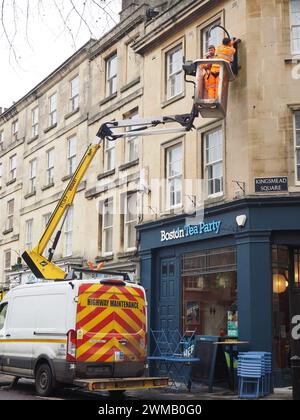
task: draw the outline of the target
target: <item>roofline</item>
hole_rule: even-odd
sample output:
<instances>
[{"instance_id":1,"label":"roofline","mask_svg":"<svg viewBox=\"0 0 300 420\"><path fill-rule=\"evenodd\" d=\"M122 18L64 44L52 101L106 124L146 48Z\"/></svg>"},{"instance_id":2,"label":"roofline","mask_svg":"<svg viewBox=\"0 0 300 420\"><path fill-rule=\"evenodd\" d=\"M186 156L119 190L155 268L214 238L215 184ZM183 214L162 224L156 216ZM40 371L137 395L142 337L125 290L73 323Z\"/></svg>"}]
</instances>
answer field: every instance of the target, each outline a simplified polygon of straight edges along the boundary
<instances>
[{"instance_id":1,"label":"roofline","mask_svg":"<svg viewBox=\"0 0 300 420\"><path fill-rule=\"evenodd\" d=\"M40 82L26 94L14 103L8 108L0 116L0 120L3 118L8 117L10 113L24 101L31 96L35 96L36 100L38 96L37 91L50 80L54 78L62 69L71 63L83 53L87 51L87 48L90 48L98 41L92 38L88 41L73 54L69 57Z\"/></svg>"}]
</instances>

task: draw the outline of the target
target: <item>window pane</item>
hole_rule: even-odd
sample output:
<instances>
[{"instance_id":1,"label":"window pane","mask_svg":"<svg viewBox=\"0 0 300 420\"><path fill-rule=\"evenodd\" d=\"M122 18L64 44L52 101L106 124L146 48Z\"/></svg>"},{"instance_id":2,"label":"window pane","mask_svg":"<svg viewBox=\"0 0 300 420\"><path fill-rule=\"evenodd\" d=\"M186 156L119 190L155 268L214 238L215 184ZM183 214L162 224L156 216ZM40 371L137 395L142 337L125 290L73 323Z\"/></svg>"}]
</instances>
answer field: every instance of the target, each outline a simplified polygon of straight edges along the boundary
<instances>
[{"instance_id":1,"label":"window pane","mask_svg":"<svg viewBox=\"0 0 300 420\"><path fill-rule=\"evenodd\" d=\"M77 141L76 137L69 139L68 148L68 157L72 157L72 156L76 155L77 145Z\"/></svg>"},{"instance_id":2,"label":"window pane","mask_svg":"<svg viewBox=\"0 0 300 420\"><path fill-rule=\"evenodd\" d=\"M78 95L79 91L79 78L77 77L71 81L71 97L73 97L77 95Z\"/></svg>"},{"instance_id":3,"label":"window pane","mask_svg":"<svg viewBox=\"0 0 300 420\"><path fill-rule=\"evenodd\" d=\"M112 77L117 75L117 55L116 55L109 59L108 64L108 78L112 78Z\"/></svg>"},{"instance_id":4,"label":"window pane","mask_svg":"<svg viewBox=\"0 0 300 420\"><path fill-rule=\"evenodd\" d=\"M295 122L296 128L297 130L299 129L300 131L300 111L296 111L295 114Z\"/></svg>"},{"instance_id":5,"label":"window pane","mask_svg":"<svg viewBox=\"0 0 300 420\"><path fill-rule=\"evenodd\" d=\"M290 0L291 2L291 7L292 17L293 19L297 19L297 17L300 21L300 1L298 0ZM292 21L293 24L296 24L296 21Z\"/></svg>"},{"instance_id":6,"label":"window pane","mask_svg":"<svg viewBox=\"0 0 300 420\"><path fill-rule=\"evenodd\" d=\"M208 51L209 45L212 45L217 46L221 44L222 44L223 35L223 31L219 28L216 28L211 31L210 38L209 36L209 32L211 27L217 24L221 24L221 20L218 20L214 22L208 27L203 30L203 43L202 48L203 46L203 52L202 50L203 57Z\"/></svg>"}]
</instances>

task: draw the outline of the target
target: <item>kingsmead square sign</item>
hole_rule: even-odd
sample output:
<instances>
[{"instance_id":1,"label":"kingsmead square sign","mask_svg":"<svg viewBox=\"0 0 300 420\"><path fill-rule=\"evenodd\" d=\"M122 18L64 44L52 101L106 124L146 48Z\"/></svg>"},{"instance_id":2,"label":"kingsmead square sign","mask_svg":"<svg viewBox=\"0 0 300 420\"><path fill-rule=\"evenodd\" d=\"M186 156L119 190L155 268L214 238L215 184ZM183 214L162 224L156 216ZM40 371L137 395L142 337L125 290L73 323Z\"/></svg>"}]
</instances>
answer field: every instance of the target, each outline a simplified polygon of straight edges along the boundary
<instances>
[{"instance_id":1,"label":"kingsmead square sign","mask_svg":"<svg viewBox=\"0 0 300 420\"><path fill-rule=\"evenodd\" d=\"M209 234L210 233L215 234L219 234L222 221L213 221L208 223L202 222L195 225L186 225L183 227L178 227L168 231L164 230L160 231L161 242L167 242L175 240L182 239L190 237L197 235Z\"/></svg>"}]
</instances>

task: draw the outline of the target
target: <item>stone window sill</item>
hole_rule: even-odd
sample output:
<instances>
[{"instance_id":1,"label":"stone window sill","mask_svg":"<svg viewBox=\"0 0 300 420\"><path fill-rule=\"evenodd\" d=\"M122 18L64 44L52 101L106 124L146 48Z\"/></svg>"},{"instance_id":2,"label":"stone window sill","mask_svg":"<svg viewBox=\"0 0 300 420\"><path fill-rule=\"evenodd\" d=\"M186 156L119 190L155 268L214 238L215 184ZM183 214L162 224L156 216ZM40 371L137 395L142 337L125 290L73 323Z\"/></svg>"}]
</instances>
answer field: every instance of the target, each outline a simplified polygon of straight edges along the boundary
<instances>
[{"instance_id":1,"label":"stone window sill","mask_svg":"<svg viewBox=\"0 0 300 420\"><path fill-rule=\"evenodd\" d=\"M110 176L114 175L116 171L115 169L108 171L98 175L97 178L98 182L99 181Z\"/></svg>"},{"instance_id":2,"label":"stone window sill","mask_svg":"<svg viewBox=\"0 0 300 420\"><path fill-rule=\"evenodd\" d=\"M57 123L53 124L52 126L50 126L44 130L44 132L45 134L49 132L51 130L57 127Z\"/></svg>"},{"instance_id":3,"label":"stone window sill","mask_svg":"<svg viewBox=\"0 0 300 420\"><path fill-rule=\"evenodd\" d=\"M137 250L136 248L129 251L126 251L118 253L117 256L117 257L121 259L124 258L124 259L127 258L133 257L137 254Z\"/></svg>"},{"instance_id":4,"label":"stone window sill","mask_svg":"<svg viewBox=\"0 0 300 420\"><path fill-rule=\"evenodd\" d=\"M7 235L13 232L13 231L12 227L11 229L8 229L2 232L3 235Z\"/></svg>"},{"instance_id":5,"label":"stone window sill","mask_svg":"<svg viewBox=\"0 0 300 420\"><path fill-rule=\"evenodd\" d=\"M295 57L291 56L285 57L284 61L285 61L286 64L296 64L300 63L300 57L299 55L297 56L293 56Z\"/></svg>"},{"instance_id":6,"label":"stone window sill","mask_svg":"<svg viewBox=\"0 0 300 420\"><path fill-rule=\"evenodd\" d=\"M71 176L70 174L65 176L60 180L63 182L70 180L72 178L72 174Z\"/></svg>"},{"instance_id":7,"label":"stone window sill","mask_svg":"<svg viewBox=\"0 0 300 420\"><path fill-rule=\"evenodd\" d=\"M15 178L11 180L6 183L6 186L9 186L16 182L16 178Z\"/></svg>"},{"instance_id":8,"label":"stone window sill","mask_svg":"<svg viewBox=\"0 0 300 420\"><path fill-rule=\"evenodd\" d=\"M55 184L53 183L51 183L47 185L42 187L41 190L44 191L53 187L54 187Z\"/></svg>"},{"instance_id":9,"label":"stone window sill","mask_svg":"<svg viewBox=\"0 0 300 420\"><path fill-rule=\"evenodd\" d=\"M108 255L100 256L96 257L95 261L97 262L95 263L106 262L104 261L109 261L113 260L114 256L113 252L112 254Z\"/></svg>"},{"instance_id":10,"label":"stone window sill","mask_svg":"<svg viewBox=\"0 0 300 420\"><path fill-rule=\"evenodd\" d=\"M173 97L169 99L164 101L161 105L161 108L164 108L173 103L185 97L185 93L183 92L181 93L180 94Z\"/></svg>"},{"instance_id":11,"label":"stone window sill","mask_svg":"<svg viewBox=\"0 0 300 420\"><path fill-rule=\"evenodd\" d=\"M31 192L25 195L24 198L25 200L30 198L36 195L36 191L32 191L34 192Z\"/></svg>"},{"instance_id":12,"label":"stone window sill","mask_svg":"<svg viewBox=\"0 0 300 420\"><path fill-rule=\"evenodd\" d=\"M27 141L27 144L30 144L37 140L39 137L39 135L37 135L33 137Z\"/></svg>"},{"instance_id":13,"label":"stone window sill","mask_svg":"<svg viewBox=\"0 0 300 420\"><path fill-rule=\"evenodd\" d=\"M138 84L139 82L140 84L140 77L137 78L123 86L120 90L121 94L122 93L128 90L132 87Z\"/></svg>"},{"instance_id":14,"label":"stone window sill","mask_svg":"<svg viewBox=\"0 0 300 420\"><path fill-rule=\"evenodd\" d=\"M119 166L119 171L123 171L130 168L138 165L139 163L139 159L136 159L136 160L129 162Z\"/></svg>"},{"instance_id":15,"label":"stone window sill","mask_svg":"<svg viewBox=\"0 0 300 420\"><path fill-rule=\"evenodd\" d=\"M101 106L104 105L117 97L118 93L116 91L115 93L107 97L100 101L99 105Z\"/></svg>"},{"instance_id":16,"label":"stone window sill","mask_svg":"<svg viewBox=\"0 0 300 420\"><path fill-rule=\"evenodd\" d=\"M74 115L79 112L80 108L78 106L76 109L70 112L64 116L65 121L66 120Z\"/></svg>"}]
</instances>

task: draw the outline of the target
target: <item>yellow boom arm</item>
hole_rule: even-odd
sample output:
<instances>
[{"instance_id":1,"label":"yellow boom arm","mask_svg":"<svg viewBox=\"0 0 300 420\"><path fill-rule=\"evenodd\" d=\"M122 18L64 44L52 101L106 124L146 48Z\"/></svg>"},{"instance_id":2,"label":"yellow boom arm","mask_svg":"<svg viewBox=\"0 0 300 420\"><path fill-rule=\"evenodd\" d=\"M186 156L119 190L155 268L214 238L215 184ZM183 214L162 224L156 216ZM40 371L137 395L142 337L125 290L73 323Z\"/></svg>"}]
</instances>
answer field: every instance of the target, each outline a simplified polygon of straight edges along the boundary
<instances>
[{"instance_id":1,"label":"yellow boom arm","mask_svg":"<svg viewBox=\"0 0 300 420\"><path fill-rule=\"evenodd\" d=\"M57 205L37 246L31 250L26 250L22 256L24 260L33 273L37 278L52 279L64 279L67 273L51 262L52 256L50 249L50 258L48 259L42 255L47 245L59 223L66 211L72 204L78 187L89 166L95 155L100 147L101 141L98 141L98 143L90 145L84 155L72 177L67 187ZM60 232L58 236L55 240L56 243L60 237Z\"/></svg>"},{"instance_id":2,"label":"yellow boom arm","mask_svg":"<svg viewBox=\"0 0 300 420\"><path fill-rule=\"evenodd\" d=\"M190 114L141 119L136 119L117 121L112 121L101 125L96 137L97 140L89 146L78 166L56 207L38 244L34 249L25 251L22 256L24 260L33 273L38 278L64 280L67 274L59 267L52 263L52 257L62 230L58 230L52 246L49 251L49 255L48 259L43 256L46 247L59 223L67 213L66 212L72 204L78 187L90 164L101 145L102 140L114 141L119 138L135 137L137 136L156 135L162 133L174 133L190 131L193 127L194 119L198 116L198 112L194 106ZM158 125L175 124L180 126L156 130Z\"/></svg>"}]
</instances>

